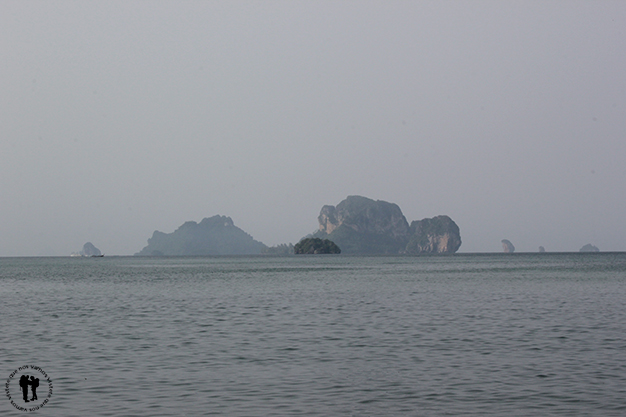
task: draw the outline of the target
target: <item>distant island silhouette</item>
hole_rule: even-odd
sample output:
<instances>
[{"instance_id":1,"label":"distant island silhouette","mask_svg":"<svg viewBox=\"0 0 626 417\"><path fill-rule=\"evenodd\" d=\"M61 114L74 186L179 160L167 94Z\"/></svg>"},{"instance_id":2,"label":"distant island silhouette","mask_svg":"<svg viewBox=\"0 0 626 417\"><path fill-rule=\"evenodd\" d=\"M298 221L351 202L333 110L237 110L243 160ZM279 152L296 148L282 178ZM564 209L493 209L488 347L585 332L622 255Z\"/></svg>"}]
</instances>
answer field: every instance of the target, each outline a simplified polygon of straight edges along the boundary
<instances>
[{"instance_id":1,"label":"distant island silhouette","mask_svg":"<svg viewBox=\"0 0 626 417\"><path fill-rule=\"evenodd\" d=\"M360 196L349 196L336 206L327 205L323 206L318 217L319 230L310 236L313 237L331 240L341 248L342 253L361 254L448 254L455 253L461 245L461 239L459 227L450 217L443 215L412 222L409 224L398 205L380 200L374 200Z\"/></svg>"},{"instance_id":2,"label":"distant island silhouette","mask_svg":"<svg viewBox=\"0 0 626 417\"><path fill-rule=\"evenodd\" d=\"M600 251L599 248L591 244L586 244L578 251L581 252L598 252Z\"/></svg>"},{"instance_id":3,"label":"distant island silhouette","mask_svg":"<svg viewBox=\"0 0 626 417\"><path fill-rule=\"evenodd\" d=\"M340 254L341 250L335 243L327 239L313 238L304 238L294 246L294 254Z\"/></svg>"},{"instance_id":4,"label":"distant island silhouette","mask_svg":"<svg viewBox=\"0 0 626 417\"><path fill-rule=\"evenodd\" d=\"M503 239L501 242L504 253L514 253L515 251L515 246L507 239Z\"/></svg>"},{"instance_id":5,"label":"distant island silhouette","mask_svg":"<svg viewBox=\"0 0 626 417\"><path fill-rule=\"evenodd\" d=\"M297 251L320 253L326 251L339 253L327 243L321 245L320 241L328 240L339 248L341 253L356 254L454 254L461 245L460 229L450 217L442 215L408 223L400 208L395 204L379 200L374 200L360 196L349 196L336 206L327 205L323 206L318 217L319 230L302 239L320 239L314 243L307 241L305 250L301 244ZM234 225L233 220L228 216L216 215L198 222L187 221L172 233L166 233L156 230L148 240L148 244L134 256L178 256L217 255L294 254L298 245L284 244L273 247L268 247Z\"/></svg>"},{"instance_id":6,"label":"distant island silhouette","mask_svg":"<svg viewBox=\"0 0 626 417\"><path fill-rule=\"evenodd\" d=\"M72 253L71 256L90 257L102 257L104 256L100 250L94 246L91 242L86 242L88 243L85 243L82 250L81 251Z\"/></svg>"},{"instance_id":7,"label":"distant island silhouette","mask_svg":"<svg viewBox=\"0 0 626 417\"><path fill-rule=\"evenodd\" d=\"M180 226L176 231L168 234L156 230L148 241L148 245L134 256L182 256L215 255L250 255L259 254L268 247L264 244L255 240L247 233L235 226L231 217L217 215L212 217L203 219L200 223L189 221Z\"/></svg>"},{"instance_id":8,"label":"distant island silhouette","mask_svg":"<svg viewBox=\"0 0 626 417\"><path fill-rule=\"evenodd\" d=\"M458 251L462 242L458 225L447 214L408 222L397 204L356 195L347 197L335 206L323 205L318 216L318 230L301 238L298 244L286 243L269 247L236 226L229 216L220 215L204 218L199 222L187 221L172 233L166 233L155 230L147 245L134 256L200 256L223 255L280 255L336 253L349 254L386 254L391 255L452 254ZM104 256L92 243L87 242L81 251L71 255L76 256ZM504 253L514 253L516 248L509 239L501 239L502 248ZM599 247L587 243L578 252L600 252ZM538 252L546 253L545 246L539 246Z\"/></svg>"}]
</instances>

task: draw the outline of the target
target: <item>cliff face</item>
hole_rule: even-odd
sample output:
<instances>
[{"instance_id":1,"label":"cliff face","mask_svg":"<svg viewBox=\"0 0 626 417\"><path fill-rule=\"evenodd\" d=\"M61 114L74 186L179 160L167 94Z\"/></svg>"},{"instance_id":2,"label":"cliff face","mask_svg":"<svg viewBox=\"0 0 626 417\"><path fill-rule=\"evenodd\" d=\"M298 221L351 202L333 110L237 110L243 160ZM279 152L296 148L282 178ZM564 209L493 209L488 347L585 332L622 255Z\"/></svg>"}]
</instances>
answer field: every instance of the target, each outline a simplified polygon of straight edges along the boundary
<instances>
[{"instance_id":1,"label":"cliff face","mask_svg":"<svg viewBox=\"0 0 626 417\"><path fill-rule=\"evenodd\" d=\"M399 207L395 204L383 201L377 201L359 196L349 196L335 207L330 205L323 206L318 217L319 231L312 236L329 239L339 245L343 253L384 254L391 254L408 253L412 254L433 253L454 253L460 247L461 241L458 226L447 216L438 216L432 219L424 219L418 222L413 222L410 227Z\"/></svg>"},{"instance_id":2,"label":"cliff face","mask_svg":"<svg viewBox=\"0 0 626 417\"><path fill-rule=\"evenodd\" d=\"M172 233L168 234L158 231L154 232L152 238L148 239L148 245L135 255L142 256L190 256L213 255L235 255L258 254L267 247L263 244L255 240L241 229L235 226L231 218L219 215L204 219L199 223L191 221L185 223Z\"/></svg>"},{"instance_id":3,"label":"cliff face","mask_svg":"<svg viewBox=\"0 0 626 417\"><path fill-rule=\"evenodd\" d=\"M357 232L389 235L395 238L403 239L407 236L409 229L408 222L397 205L380 200L376 201L360 196L349 196L335 207L328 205L323 207L318 218L319 225L319 230L330 234L343 224Z\"/></svg>"},{"instance_id":4,"label":"cliff face","mask_svg":"<svg viewBox=\"0 0 626 417\"><path fill-rule=\"evenodd\" d=\"M387 253L391 254L400 252L406 244L409 228L408 222L397 205L383 201L377 201L359 196L349 196L335 207L328 205L323 207L318 217L319 231L312 237L326 238L336 243L341 249L343 253L362 253L366 254Z\"/></svg>"},{"instance_id":5,"label":"cliff face","mask_svg":"<svg viewBox=\"0 0 626 417\"><path fill-rule=\"evenodd\" d=\"M439 254L454 253L461 247L460 229L450 217L443 215L432 218L412 222L410 227L411 235L406 248L406 252L410 254Z\"/></svg>"}]
</instances>

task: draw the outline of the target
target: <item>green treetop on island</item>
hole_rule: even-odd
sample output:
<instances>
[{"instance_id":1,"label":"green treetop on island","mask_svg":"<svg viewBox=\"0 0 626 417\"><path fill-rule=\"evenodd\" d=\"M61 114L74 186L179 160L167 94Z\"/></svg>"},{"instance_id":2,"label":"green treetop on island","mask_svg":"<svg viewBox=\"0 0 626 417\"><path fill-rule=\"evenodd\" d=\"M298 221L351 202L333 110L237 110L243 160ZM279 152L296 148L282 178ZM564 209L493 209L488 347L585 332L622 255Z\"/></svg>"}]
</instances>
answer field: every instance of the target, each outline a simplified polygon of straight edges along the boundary
<instances>
[{"instance_id":1,"label":"green treetop on island","mask_svg":"<svg viewBox=\"0 0 626 417\"><path fill-rule=\"evenodd\" d=\"M294 254L337 254L341 253L341 249L333 242L327 239L313 238L306 238L297 243L294 247Z\"/></svg>"}]
</instances>

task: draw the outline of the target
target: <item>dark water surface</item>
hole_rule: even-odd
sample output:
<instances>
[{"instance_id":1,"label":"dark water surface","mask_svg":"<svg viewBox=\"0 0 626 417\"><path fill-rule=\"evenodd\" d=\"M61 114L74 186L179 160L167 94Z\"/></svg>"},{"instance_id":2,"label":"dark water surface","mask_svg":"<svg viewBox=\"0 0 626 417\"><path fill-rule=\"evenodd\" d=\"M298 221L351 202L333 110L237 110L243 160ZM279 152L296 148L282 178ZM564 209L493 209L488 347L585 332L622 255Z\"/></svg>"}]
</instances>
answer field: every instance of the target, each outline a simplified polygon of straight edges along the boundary
<instances>
[{"instance_id":1,"label":"dark water surface","mask_svg":"<svg viewBox=\"0 0 626 417\"><path fill-rule=\"evenodd\" d=\"M48 405L33 413L44 416L384 416L625 416L626 412L626 253L579 254L458 255L447 257L354 257L342 256L174 258L0 258L0 374L4 386L13 370L23 365L38 365L52 378L54 389ZM29 414L15 409L5 395L0 401L1 415ZM22 402L15 377L9 381L16 404Z\"/></svg>"}]
</instances>

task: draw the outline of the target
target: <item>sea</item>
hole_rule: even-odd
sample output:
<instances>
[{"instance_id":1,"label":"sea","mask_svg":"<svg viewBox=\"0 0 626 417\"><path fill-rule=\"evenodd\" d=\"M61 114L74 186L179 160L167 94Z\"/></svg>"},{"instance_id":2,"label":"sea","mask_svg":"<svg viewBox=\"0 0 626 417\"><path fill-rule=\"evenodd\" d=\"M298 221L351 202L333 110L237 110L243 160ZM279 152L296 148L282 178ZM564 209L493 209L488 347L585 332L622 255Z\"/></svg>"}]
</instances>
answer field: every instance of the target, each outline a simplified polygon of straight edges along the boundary
<instances>
[{"instance_id":1,"label":"sea","mask_svg":"<svg viewBox=\"0 0 626 417\"><path fill-rule=\"evenodd\" d=\"M0 406L1 416L36 414L42 416L607 416L626 416L626 253L570 253L458 254L447 256L362 256L330 255L219 257L0 258L0 374L5 390ZM27 404L18 381L23 374L40 378L36 399L30 400L32 387L26 386Z\"/></svg>"}]
</instances>

